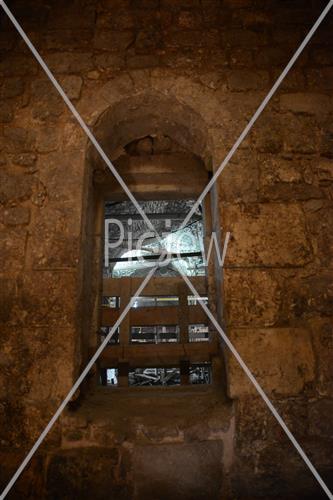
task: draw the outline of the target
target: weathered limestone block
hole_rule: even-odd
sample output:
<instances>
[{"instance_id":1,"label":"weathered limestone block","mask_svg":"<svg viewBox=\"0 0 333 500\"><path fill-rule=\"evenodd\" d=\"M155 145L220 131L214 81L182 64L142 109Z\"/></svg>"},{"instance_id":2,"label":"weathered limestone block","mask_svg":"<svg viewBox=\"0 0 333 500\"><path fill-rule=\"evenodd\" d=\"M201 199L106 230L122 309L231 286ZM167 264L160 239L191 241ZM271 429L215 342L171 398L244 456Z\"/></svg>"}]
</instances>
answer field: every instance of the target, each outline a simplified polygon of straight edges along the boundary
<instances>
[{"instance_id":1,"label":"weathered limestone block","mask_svg":"<svg viewBox=\"0 0 333 500\"><path fill-rule=\"evenodd\" d=\"M331 439L333 434L333 423L331 417L333 413L333 400L325 398L316 401L309 404L309 409L310 435L319 436L325 438Z\"/></svg>"},{"instance_id":2,"label":"weathered limestone block","mask_svg":"<svg viewBox=\"0 0 333 500\"><path fill-rule=\"evenodd\" d=\"M280 105L282 111L289 111L295 113L300 113L313 114L321 116L330 112L332 108L332 104L331 99L328 95L323 94L307 93L289 93L287 94L282 94L280 97Z\"/></svg>"},{"instance_id":3,"label":"weathered limestone block","mask_svg":"<svg viewBox=\"0 0 333 500\"><path fill-rule=\"evenodd\" d=\"M309 237L314 250L315 257L320 266L331 268L333 267L333 208L329 204L328 206L323 202L319 205L315 205L309 201L304 204L305 208L306 220L309 232Z\"/></svg>"},{"instance_id":4,"label":"weathered limestone block","mask_svg":"<svg viewBox=\"0 0 333 500\"><path fill-rule=\"evenodd\" d=\"M27 443L31 447L36 441L50 420L50 416L54 414L61 401L59 400L42 400L35 401L28 398L24 402L24 410L22 426L25 432ZM61 438L59 422L56 422L43 442L42 449L45 450L49 448L58 449L60 445L60 438ZM39 384L43 383L40 378Z\"/></svg>"},{"instance_id":5,"label":"weathered limestone block","mask_svg":"<svg viewBox=\"0 0 333 500\"><path fill-rule=\"evenodd\" d=\"M96 17L96 5L91 2L86 2L88 3L80 4L72 3L66 4L65 8L60 4L55 4L52 9L47 21L47 30L54 30L58 31L67 30L81 30L84 32L87 30L91 30L94 28Z\"/></svg>"},{"instance_id":6,"label":"weathered limestone block","mask_svg":"<svg viewBox=\"0 0 333 500\"><path fill-rule=\"evenodd\" d=\"M141 55L153 56L161 46L162 43L161 38L161 32L154 30L154 27L150 28L146 26L144 29L137 34L133 47L133 51L132 49L131 52ZM130 49L132 48L132 44L129 48Z\"/></svg>"},{"instance_id":7,"label":"weathered limestone block","mask_svg":"<svg viewBox=\"0 0 333 500\"><path fill-rule=\"evenodd\" d=\"M323 197L323 191L315 183L313 179L306 180L308 170L312 173L314 166L310 163L308 164L301 160L296 161L279 158L275 156L262 157L260 164L260 197L262 201L275 200L284 201L305 200L317 198L319 199Z\"/></svg>"},{"instance_id":8,"label":"weathered limestone block","mask_svg":"<svg viewBox=\"0 0 333 500\"><path fill-rule=\"evenodd\" d=\"M60 132L59 127L55 126L44 126L38 130L36 144L36 148L38 153L46 153L55 151L59 148L60 142Z\"/></svg>"},{"instance_id":9,"label":"weathered limestone block","mask_svg":"<svg viewBox=\"0 0 333 500\"><path fill-rule=\"evenodd\" d=\"M135 40L135 33L129 30L123 31L116 31L105 30L101 31L96 31L93 44L95 49L100 50L106 50L112 52L118 52L125 51Z\"/></svg>"},{"instance_id":10,"label":"weathered limestone block","mask_svg":"<svg viewBox=\"0 0 333 500\"><path fill-rule=\"evenodd\" d=\"M122 56L117 54L109 53L100 53L102 54L97 54L95 57L95 63L98 68L102 70L116 70L123 69L125 66L125 58Z\"/></svg>"},{"instance_id":11,"label":"weathered limestone block","mask_svg":"<svg viewBox=\"0 0 333 500\"><path fill-rule=\"evenodd\" d=\"M194 498L201 500L208 498L215 499L220 497L220 491L222 484L221 466L223 453L223 445L221 441L207 441L198 443L165 445L137 446L134 450L133 462L134 478L139 498L158 498L162 500L173 498L177 500L188 498Z\"/></svg>"},{"instance_id":12,"label":"weathered limestone block","mask_svg":"<svg viewBox=\"0 0 333 500\"><path fill-rule=\"evenodd\" d=\"M32 230L30 247L33 261L33 265L35 269L65 268L72 268L76 266L79 260L80 237L80 228L81 220L79 210L68 203L61 206L57 204L48 204L47 207L42 208L36 218L34 226ZM41 235L43 236L42 242Z\"/></svg>"},{"instance_id":13,"label":"weathered limestone block","mask_svg":"<svg viewBox=\"0 0 333 500\"><path fill-rule=\"evenodd\" d=\"M314 68L308 69L306 73L307 83L309 88L317 90L333 90L333 67L326 67L320 69Z\"/></svg>"},{"instance_id":14,"label":"weathered limestone block","mask_svg":"<svg viewBox=\"0 0 333 500\"><path fill-rule=\"evenodd\" d=\"M230 205L222 207L222 224L225 230L231 231L232 236L226 258L226 265L231 266L280 266L278 267L304 265L312 259L312 251L306 235L304 216L300 207L295 204L262 204L245 208L235 205Z\"/></svg>"},{"instance_id":15,"label":"weathered limestone block","mask_svg":"<svg viewBox=\"0 0 333 500\"><path fill-rule=\"evenodd\" d=\"M0 76L11 77L33 75L37 73L38 68L38 64L30 52L25 54L14 55L11 53L0 61Z\"/></svg>"},{"instance_id":16,"label":"weathered limestone block","mask_svg":"<svg viewBox=\"0 0 333 500\"><path fill-rule=\"evenodd\" d=\"M287 321L293 321L303 319L315 318L317 316L330 317L332 313L333 297L333 290L332 286L333 280L333 272L329 270L325 270L315 272L311 272L300 274L285 280L284 289L282 296L283 298L281 310L281 316Z\"/></svg>"},{"instance_id":17,"label":"weathered limestone block","mask_svg":"<svg viewBox=\"0 0 333 500\"><path fill-rule=\"evenodd\" d=\"M318 494L318 485L305 468L304 464L292 448L291 443L265 404L260 397L248 396L240 399L237 403L237 429L236 433L237 445L237 456L239 460L232 479L232 490L235 496L241 498L249 498L249 492L254 492L254 499L257 495L256 491L260 491L261 498L316 498ZM307 450L316 463L321 463L324 471L327 470L327 478L329 478L330 471L329 466L331 443L329 439L307 438L309 431L309 419L306 399L298 397L273 400L273 403L291 431Z\"/></svg>"},{"instance_id":18,"label":"weathered limestone block","mask_svg":"<svg viewBox=\"0 0 333 500\"><path fill-rule=\"evenodd\" d=\"M159 425L149 425L145 426L139 423L136 433L136 437L137 441L141 444L150 444L154 443L159 444L182 442L184 439L183 433L179 429L177 425L168 424L163 426Z\"/></svg>"},{"instance_id":19,"label":"weathered limestone block","mask_svg":"<svg viewBox=\"0 0 333 500\"><path fill-rule=\"evenodd\" d=\"M309 331L302 329L280 328L278 329L229 329L228 334L235 347L266 393L273 393L287 395L295 395L301 392L308 382L312 382L315 377L315 360ZM228 359L228 375L230 397L234 398L249 394L256 394L256 390L230 352Z\"/></svg>"},{"instance_id":20,"label":"weathered limestone block","mask_svg":"<svg viewBox=\"0 0 333 500\"><path fill-rule=\"evenodd\" d=\"M88 29L79 29L76 24L70 29L48 30L41 34L42 38L41 45L47 50L59 50L70 51L74 49L85 51L90 49L92 45L93 31Z\"/></svg>"},{"instance_id":21,"label":"weathered limestone block","mask_svg":"<svg viewBox=\"0 0 333 500\"><path fill-rule=\"evenodd\" d=\"M269 74L264 71L253 71L238 69L234 69L227 75L228 87L230 90L241 91L253 90L258 90L265 89L269 82Z\"/></svg>"},{"instance_id":22,"label":"weathered limestone block","mask_svg":"<svg viewBox=\"0 0 333 500\"><path fill-rule=\"evenodd\" d=\"M280 87L281 91L297 91L306 90L306 80L305 75L302 68L295 69L294 67L293 71L289 72L288 74L282 83ZM281 68L273 70L273 80L276 81L278 77L279 77L281 73Z\"/></svg>"},{"instance_id":23,"label":"weathered limestone block","mask_svg":"<svg viewBox=\"0 0 333 500\"><path fill-rule=\"evenodd\" d=\"M4 210L3 217L3 223L8 226L12 226L25 225L29 224L30 220L30 215L31 215L29 207L21 206L14 206L16 207L11 207Z\"/></svg>"},{"instance_id":24,"label":"weathered limestone block","mask_svg":"<svg viewBox=\"0 0 333 500\"><path fill-rule=\"evenodd\" d=\"M330 182L333 182L333 159L324 159L326 158L318 160L317 167L317 174L319 182L322 184Z\"/></svg>"},{"instance_id":25,"label":"weathered limestone block","mask_svg":"<svg viewBox=\"0 0 333 500\"><path fill-rule=\"evenodd\" d=\"M43 479L44 457L39 453L38 455L34 455L26 469L18 479L15 485L15 494L11 493L12 496L16 496L18 498L29 498L33 499L42 498L44 489ZM15 473L22 459L22 450L17 450L13 451L14 447L11 447L10 453L8 450L2 452L0 456L0 487L1 491L5 488L9 480Z\"/></svg>"},{"instance_id":26,"label":"weathered limestone block","mask_svg":"<svg viewBox=\"0 0 333 500\"><path fill-rule=\"evenodd\" d=\"M131 69L149 68L151 67L158 66L159 62L159 57L154 55L134 55L136 56L129 57L127 61L127 64L130 70Z\"/></svg>"},{"instance_id":27,"label":"weathered limestone block","mask_svg":"<svg viewBox=\"0 0 333 500\"><path fill-rule=\"evenodd\" d=\"M236 46L247 47L253 47L266 45L268 41L268 38L266 33L262 31L257 32L253 30L236 28L232 29L224 28L221 33L221 37L222 45L225 46L238 47Z\"/></svg>"},{"instance_id":28,"label":"weathered limestone block","mask_svg":"<svg viewBox=\"0 0 333 500\"><path fill-rule=\"evenodd\" d=\"M333 352L333 318L331 317L323 318L317 317L307 321L311 325L315 357L316 355L317 361L318 373L316 382L318 391L321 396L333 397L333 366L332 362Z\"/></svg>"},{"instance_id":29,"label":"weathered limestone block","mask_svg":"<svg viewBox=\"0 0 333 500\"><path fill-rule=\"evenodd\" d=\"M257 51L254 60L255 64L260 68L262 67L265 68L272 69L272 67L277 66L282 68L285 63L287 58L285 51L281 48L277 46L273 47L264 47ZM272 19L269 20L272 21Z\"/></svg>"},{"instance_id":30,"label":"weathered limestone block","mask_svg":"<svg viewBox=\"0 0 333 500\"><path fill-rule=\"evenodd\" d=\"M57 52L47 54L46 61L51 71L55 73L83 73L91 70L95 67L93 65L91 53L87 52Z\"/></svg>"},{"instance_id":31,"label":"weathered limestone block","mask_svg":"<svg viewBox=\"0 0 333 500\"><path fill-rule=\"evenodd\" d=\"M128 490L128 486L119 476L119 453L117 448L104 448L98 447L67 451L60 451L53 455L48 466L47 475L47 488L48 494L47 499L57 498L60 490L62 498L77 498L82 497L83 492L87 499L93 497L97 500L105 499L105 492L112 498L123 500L130 497Z\"/></svg>"},{"instance_id":32,"label":"weathered limestone block","mask_svg":"<svg viewBox=\"0 0 333 500\"><path fill-rule=\"evenodd\" d=\"M3 231L0 240L0 259L3 264L0 271L0 275L14 275L23 270L24 266L25 250L26 244L27 232L25 228L19 227L12 228L8 227Z\"/></svg>"},{"instance_id":33,"label":"weathered limestone block","mask_svg":"<svg viewBox=\"0 0 333 500\"><path fill-rule=\"evenodd\" d=\"M35 143L36 135L35 131L33 130L21 127L14 127L9 125L5 125L4 130L5 146L8 151L15 153L30 152L33 148Z\"/></svg>"},{"instance_id":34,"label":"weathered limestone block","mask_svg":"<svg viewBox=\"0 0 333 500\"><path fill-rule=\"evenodd\" d=\"M193 11L187 10L181 10L175 17L176 22L180 29L198 29L202 28L202 18L199 13L198 11L192 10Z\"/></svg>"},{"instance_id":35,"label":"weathered limestone block","mask_svg":"<svg viewBox=\"0 0 333 500\"><path fill-rule=\"evenodd\" d=\"M221 175L219 179L219 192L220 198L223 203L249 203L258 201L258 188L259 166L256 157L249 161L245 155L241 155L239 154L236 160L230 162Z\"/></svg>"},{"instance_id":36,"label":"weathered limestone block","mask_svg":"<svg viewBox=\"0 0 333 500\"><path fill-rule=\"evenodd\" d=\"M31 401L38 402L52 401L54 405L61 399L63 399L74 383L73 379L74 375L75 360L76 332L74 328L47 328L43 327L24 331L23 335L29 350L29 368L26 375L29 386L29 391L25 397Z\"/></svg>"},{"instance_id":37,"label":"weathered limestone block","mask_svg":"<svg viewBox=\"0 0 333 500\"><path fill-rule=\"evenodd\" d=\"M311 57L311 62L315 65L320 65L324 66L329 65L333 65L333 56L332 52L331 47L327 46L322 46L318 45L320 46L313 46L311 52L310 51Z\"/></svg>"},{"instance_id":38,"label":"weathered limestone block","mask_svg":"<svg viewBox=\"0 0 333 500\"><path fill-rule=\"evenodd\" d=\"M281 128L281 133L283 140L283 148L286 154L313 154L322 149L321 144L323 140L322 131L319 126L316 118L312 116L304 116L293 114L289 114L282 118L280 124Z\"/></svg>"},{"instance_id":39,"label":"weathered limestone block","mask_svg":"<svg viewBox=\"0 0 333 500\"><path fill-rule=\"evenodd\" d=\"M36 118L41 120L54 119L62 114L65 106L61 98L50 81L45 78L39 78L41 79L36 79L32 82L31 91L32 100L30 104L33 118Z\"/></svg>"},{"instance_id":40,"label":"weathered limestone block","mask_svg":"<svg viewBox=\"0 0 333 500\"><path fill-rule=\"evenodd\" d=\"M16 295L16 286L17 284L15 278L5 277L0 279L0 323L4 324L9 321L10 317L10 312L12 308L15 303ZM0 365L3 366L7 365L8 360L4 353L0 355ZM0 388L0 398L5 396L1 395L2 390Z\"/></svg>"},{"instance_id":41,"label":"weathered limestone block","mask_svg":"<svg viewBox=\"0 0 333 500\"><path fill-rule=\"evenodd\" d=\"M70 75L60 78L60 83L68 98L71 99L78 99L80 98L83 81L81 77L76 75Z\"/></svg>"},{"instance_id":42,"label":"weathered limestone block","mask_svg":"<svg viewBox=\"0 0 333 500\"><path fill-rule=\"evenodd\" d=\"M269 114L261 116L255 126L253 130L251 138L252 138L255 147L259 152L275 154L279 153L281 151L283 144L283 135L280 121L280 117L271 111ZM259 100L258 103L259 106Z\"/></svg>"},{"instance_id":43,"label":"weathered limestone block","mask_svg":"<svg viewBox=\"0 0 333 500\"><path fill-rule=\"evenodd\" d=\"M323 122L323 128L320 139L320 144L319 148L322 157L333 159L333 126L330 114L327 118L327 120Z\"/></svg>"},{"instance_id":44,"label":"weathered limestone block","mask_svg":"<svg viewBox=\"0 0 333 500\"><path fill-rule=\"evenodd\" d=\"M24 91L25 87L25 86L24 82L22 78L6 78L3 82L1 87L0 88L0 98L2 99L13 98L22 95Z\"/></svg>"},{"instance_id":45,"label":"weathered limestone block","mask_svg":"<svg viewBox=\"0 0 333 500\"><path fill-rule=\"evenodd\" d=\"M29 176L16 174L4 169L0 171L0 203L7 203L27 200L31 197L34 181L33 177Z\"/></svg>"},{"instance_id":46,"label":"weathered limestone block","mask_svg":"<svg viewBox=\"0 0 333 500\"><path fill-rule=\"evenodd\" d=\"M135 19L134 12L126 9L120 9L116 7L107 11L102 11L97 14L96 24L98 31L103 30L120 30L118 31L126 30L130 30L135 28ZM112 5L109 6L112 8Z\"/></svg>"},{"instance_id":47,"label":"weathered limestone block","mask_svg":"<svg viewBox=\"0 0 333 500\"><path fill-rule=\"evenodd\" d=\"M281 299L281 293L277 282L268 270L242 270L225 269L224 278L224 293L225 309L227 325L231 327L242 327L246 326L261 327L265 327L274 325L278 319Z\"/></svg>"},{"instance_id":48,"label":"weathered limestone block","mask_svg":"<svg viewBox=\"0 0 333 500\"><path fill-rule=\"evenodd\" d=\"M55 209L60 208L62 204L65 209L69 202L73 203L73 200L81 200L82 188L84 176L84 159L82 150L76 150L73 152L68 152L56 152L46 155L40 156L38 160L39 178L47 192L47 198L49 203L56 204ZM75 140L75 145L79 148L84 137L73 132L71 137ZM74 124L76 133L78 125Z\"/></svg>"},{"instance_id":49,"label":"weathered limestone block","mask_svg":"<svg viewBox=\"0 0 333 500\"><path fill-rule=\"evenodd\" d=\"M8 123L12 121L13 117L13 109L12 105L8 102L2 102L0 109L0 123Z\"/></svg>"},{"instance_id":50,"label":"weathered limestone block","mask_svg":"<svg viewBox=\"0 0 333 500\"><path fill-rule=\"evenodd\" d=\"M76 274L68 270L61 271L36 271L24 276L22 285L20 290L21 294L20 304L21 310L18 314L18 322L24 322L26 326L60 326L58 327L72 326L76 322L77 290Z\"/></svg>"},{"instance_id":51,"label":"weathered limestone block","mask_svg":"<svg viewBox=\"0 0 333 500\"><path fill-rule=\"evenodd\" d=\"M11 158L13 163L20 166L27 167L33 167L35 164L37 159L37 155L33 153L20 153L18 154L13 154Z\"/></svg>"}]
</instances>

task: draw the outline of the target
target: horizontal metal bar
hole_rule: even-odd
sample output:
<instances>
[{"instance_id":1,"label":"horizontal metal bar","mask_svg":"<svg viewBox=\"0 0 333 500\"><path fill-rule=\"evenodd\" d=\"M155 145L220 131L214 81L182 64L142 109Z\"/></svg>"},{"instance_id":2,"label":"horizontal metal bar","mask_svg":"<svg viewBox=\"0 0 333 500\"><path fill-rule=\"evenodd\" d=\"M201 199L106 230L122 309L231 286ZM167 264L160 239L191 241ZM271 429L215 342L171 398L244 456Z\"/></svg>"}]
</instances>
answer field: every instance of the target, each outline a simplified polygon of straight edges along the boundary
<instances>
[{"instance_id":1,"label":"horizontal metal bar","mask_svg":"<svg viewBox=\"0 0 333 500\"><path fill-rule=\"evenodd\" d=\"M152 255L141 256L131 257L109 258L109 263L128 262L138 261L153 260L157 260L162 256L159 254L154 254ZM187 253L181 253L179 254L173 253L166 256L166 259L171 258L171 259L175 259L193 257L197 257L202 256L202 252L189 252Z\"/></svg>"}]
</instances>

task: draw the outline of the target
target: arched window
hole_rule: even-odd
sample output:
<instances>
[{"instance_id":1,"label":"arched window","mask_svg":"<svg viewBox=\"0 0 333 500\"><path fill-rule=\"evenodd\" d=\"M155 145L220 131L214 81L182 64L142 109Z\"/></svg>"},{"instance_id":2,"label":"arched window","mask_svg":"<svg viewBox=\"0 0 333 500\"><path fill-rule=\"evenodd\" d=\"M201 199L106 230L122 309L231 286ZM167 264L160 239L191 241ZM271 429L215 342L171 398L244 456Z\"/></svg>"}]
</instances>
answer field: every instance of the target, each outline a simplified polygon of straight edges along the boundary
<instances>
[{"instance_id":1,"label":"arched window","mask_svg":"<svg viewBox=\"0 0 333 500\"><path fill-rule=\"evenodd\" d=\"M141 119L136 108L132 117L131 112L114 127L110 127L109 117L101 117L95 132L104 146L113 141L110 155L115 166L162 238L164 247L171 253L170 264L160 266L141 296L136 298L134 305L99 358L95 385L124 386L157 386L222 383L223 364L220 345L197 299L193 297L178 271L191 277L203 300L216 311L213 254L207 266L205 260L212 226L211 199L209 195L195 212L186 227L178 229L210 178L209 170L202 156L197 153L198 146L204 150L202 137L191 137L188 124L181 123L152 116L153 105L147 113L147 105L140 106ZM92 151L87 158L93 168L91 201L95 209L90 221L94 244L91 257L93 264L90 275L91 291L89 332L85 334L92 351L103 340L151 267L156 264L159 253L159 242L154 235L144 235L150 231L111 173ZM182 123L186 118L186 113L180 113ZM104 250L109 245L107 263Z\"/></svg>"}]
</instances>

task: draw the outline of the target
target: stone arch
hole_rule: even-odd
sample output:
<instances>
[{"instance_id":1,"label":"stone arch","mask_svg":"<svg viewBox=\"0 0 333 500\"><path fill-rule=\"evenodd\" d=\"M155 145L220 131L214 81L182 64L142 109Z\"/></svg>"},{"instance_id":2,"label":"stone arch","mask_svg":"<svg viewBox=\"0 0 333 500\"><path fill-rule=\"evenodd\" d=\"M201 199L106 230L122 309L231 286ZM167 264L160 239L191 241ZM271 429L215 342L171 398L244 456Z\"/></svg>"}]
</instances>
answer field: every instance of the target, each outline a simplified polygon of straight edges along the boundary
<instances>
[{"instance_id":1,"label":"stone arch","mask_svg":"<svg viewBox=\"0 0 333 500\"><path fill-rule=\"evenodd\" d=\"M132 96L126 97L114 105L107 108L95 122L92 128L97 139L110 159L115 159L125 145L135 140L150 134L161 133L167 135L180 144L180 146L202 158L207 168L210 169L210 162L208 128L204 120L193 108L181 103L173 96L166 96L159 92L147 90ZM87 152L87 161L93 165L100 164L99 155L93 146L89 146Z\"/></svg>"}]
</instances>

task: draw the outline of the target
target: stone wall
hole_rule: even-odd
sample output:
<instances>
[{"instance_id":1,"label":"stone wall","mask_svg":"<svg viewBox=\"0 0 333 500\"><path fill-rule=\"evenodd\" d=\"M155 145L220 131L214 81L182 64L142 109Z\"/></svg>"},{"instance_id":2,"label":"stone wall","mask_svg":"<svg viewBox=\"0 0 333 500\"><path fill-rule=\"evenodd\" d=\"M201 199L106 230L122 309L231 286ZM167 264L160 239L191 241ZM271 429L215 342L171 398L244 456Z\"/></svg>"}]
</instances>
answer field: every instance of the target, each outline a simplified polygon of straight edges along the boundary
<instances>
[{"instance_id":1,"label":"stone wall","mask_svg":"<svg viewBox=\"0 0 333 500\"><path fill-rule=\"evenodd\" d=\"M333 69L332 13L319 30L219 180L220 213L223 229L232 231L224 276L225 320L228 334L307 452L324 475L330 470L329 447L332 443L331 411L332 407L332 175L333 148L332 109ZM203 0L105 0L26 2L14 0L10 7L88 124L96 130L101 117L109 116L112 153L120 146L150 132L153 123L210 164L217 167L326 3L321 1ZM3 13L0 13L0 47L2 55L0 63L0 225L3 233L1 283L1 375L0 437L7 468L2 477L3 484L12 470L52 415L69 388L86 357L81 353L82 313L87 295L86 283L87 209L91 170L87 157L87 139ZM235 457L229 483L234 495L244 498L305 496L320 498L319 488L236 364L229 356L227 360L228 392L235 405ZM56 426L17 491L31 498L44 488L42 479L34 473L49 452L61 446L61 425ZM153 119L147 118L153 108Z\"/></svg>"}]
</instances>

